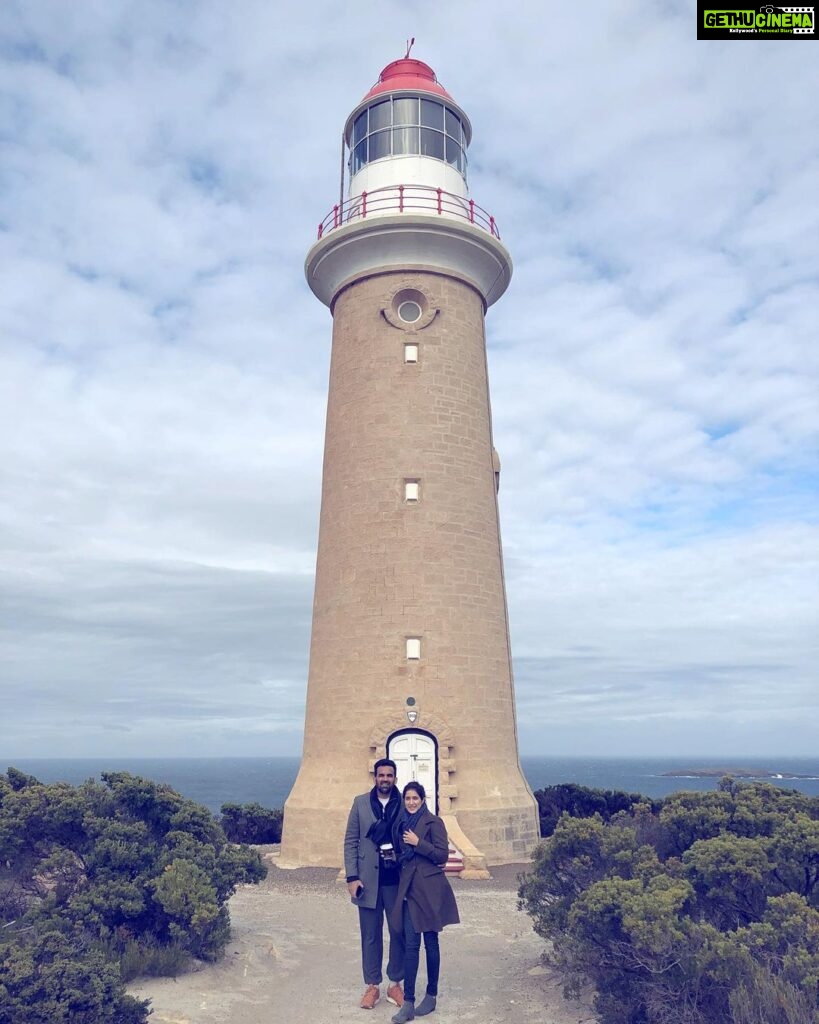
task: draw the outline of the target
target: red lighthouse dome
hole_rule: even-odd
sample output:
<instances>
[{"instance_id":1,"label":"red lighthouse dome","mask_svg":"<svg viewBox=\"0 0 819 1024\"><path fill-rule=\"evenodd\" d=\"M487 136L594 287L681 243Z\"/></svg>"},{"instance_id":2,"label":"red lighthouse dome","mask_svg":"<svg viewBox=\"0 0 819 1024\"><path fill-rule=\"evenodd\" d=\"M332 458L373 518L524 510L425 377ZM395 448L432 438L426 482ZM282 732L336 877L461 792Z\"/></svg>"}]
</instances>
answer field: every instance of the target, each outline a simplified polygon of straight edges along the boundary
<instances>
[{"instance_id":1,"label":"red lighthouse dome","mask_svg":"<svg viewBox=\"0 0 819 1024\"><path fill-rule=\"evenodd\" d=\"M390 63L380 73L378 81L369 91L362 102L366 101L379 94L400 90L433 93L452 100L451 96L438 81L434 71L429 65L421 61L405 57Z\"/></svg>"}]
</instances>

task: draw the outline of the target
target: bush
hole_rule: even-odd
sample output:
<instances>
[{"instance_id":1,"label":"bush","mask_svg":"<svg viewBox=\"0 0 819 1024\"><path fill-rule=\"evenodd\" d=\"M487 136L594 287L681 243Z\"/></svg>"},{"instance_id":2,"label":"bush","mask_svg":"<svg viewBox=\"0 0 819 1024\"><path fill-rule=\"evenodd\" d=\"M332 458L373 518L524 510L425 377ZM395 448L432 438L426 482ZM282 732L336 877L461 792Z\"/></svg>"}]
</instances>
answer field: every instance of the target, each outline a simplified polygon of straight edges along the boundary
<instances>
[{"instance_id":1,"label":"bush","mask_svg":"<svg viewBox=\"0 0 819 1024\"><path fill-rule=\"evenodd\" d=\"M122 981L127 982L139 977L176 977L185 972L191 963L191 954L180 946L172 943L163 945L150 942L144 939L140 942L129 939L114 946L109 946L107 952L119 961Z\"/></svg>"},{"instance_id":2,"label":"bush","mask_svg":"<svg viewBox=\"0 0 819 1024\"><path fill-rule=\"evenodd\" d=\"M229 935L227 901L239 884L259 881L267 873L256 850L233 845L210 812L163 785L123 773L105 773L102 784L90 781L77 788L63 783L47 785L12 769L0 781L0 1006L0 1024L68 1021L72 1024L137 1024L146 1018L146 1005L127 998L121 980L142 973L177 974L191 956L213 961L222 954Z\"/></svg>"},{"instance_id":3,"label":"bush","mask_svg":"<svg viewBox=\"0 0 819 1024\"><path fill-rule=\"evenodd\" d=\"M148 1003L125 994L118 966L100 951L70 940L58 931L47 931L28 941L17 935L0 945L0 1024L145 1024L148 1018Z\"/></svg>"},{"instance_id":4,"label":"bush","mask_svg":"<svg viewBox=\"0 0 819 1024\"><path fill-rule=\"evenodd\" d=\"M521 904L533 917L535 930L553 943L554 963L563 971L569 991L590 978L597 990L596 1005L602 1024L818 1024L819 1013L819 800L761 783L741 784L726 779L716 793L678 793L652 807L643 801L613 814L607 822L601 813L586 819L562 813L551 836L537 849L531 873L523 877L519 893Z\"/></svg>"},{"instance_id":5,"label":"bush","mask_svg":"<svg viewBox=\"0 0 819 1024\"><path fill-rule=\"evenodd\" d=\"M571 783L549 786L534 792L538 804L541 837L548 837L553 833L560 815L566 812L573 817L588 818L599 815L603 821L608 821L618 812L631 810L637 803L646 803L655 808L659 807L659 801L651 801L639 794L632 794L620 791L594 789Z\"/></svg>"},{"instance_id":6,"label":"bush","mask_svg":"<svg viewBox=\"0 0 819 1024\"><path fill-rule=\"evenodd\" d=\"M221 807L221 824L228 839L232 842L254 844L275 844L281 842L283 811L279 809L274 810L266 808L257 803L251 803L243 805L225 804Z\"/></svg>"}]
</instances>

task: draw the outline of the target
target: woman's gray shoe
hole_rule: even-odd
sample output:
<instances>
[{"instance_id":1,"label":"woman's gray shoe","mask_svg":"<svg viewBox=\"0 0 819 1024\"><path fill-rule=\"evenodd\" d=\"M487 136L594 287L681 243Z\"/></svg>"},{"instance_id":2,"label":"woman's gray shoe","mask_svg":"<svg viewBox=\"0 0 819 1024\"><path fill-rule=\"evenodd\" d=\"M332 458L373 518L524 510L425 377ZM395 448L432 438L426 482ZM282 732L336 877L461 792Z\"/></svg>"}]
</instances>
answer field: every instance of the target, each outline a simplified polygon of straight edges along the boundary
<instances>
[{"instance_id":1,"label":"woman's gray shoe","mask_svg":"<svg viewBox=\"0 0 819 1024\"><path fill-rule=\"evenodd\" d=\"M405 1001L398 1012L391 1017L392 1024L405 1024L410 1021L414 1020L415 1014L414 1002Z\"/></svg>"},{"instance_id":2,"label":"woman's gray shoe","mask_svg":"<svg viewBox=\"0 0 819 1024\"><path fill-rule=\"evenodd\" d=\"M425 996L417 1006L415 1010L415 1016L425 1016L435 1011L436 1007L436 997L426 993Z\"/></svg>"}]
</instances>

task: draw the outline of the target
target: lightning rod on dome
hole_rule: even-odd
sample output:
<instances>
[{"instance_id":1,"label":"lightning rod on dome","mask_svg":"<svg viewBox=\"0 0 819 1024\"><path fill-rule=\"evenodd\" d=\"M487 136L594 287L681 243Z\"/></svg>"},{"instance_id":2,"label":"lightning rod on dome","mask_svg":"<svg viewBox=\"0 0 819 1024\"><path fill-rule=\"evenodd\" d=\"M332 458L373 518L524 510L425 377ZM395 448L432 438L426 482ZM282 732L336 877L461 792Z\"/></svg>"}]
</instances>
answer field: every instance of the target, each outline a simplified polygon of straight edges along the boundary
<instances>
[{"instance_id":1,"label":"lightning rod on dome","mask_svg":"<svg viewBox=\"0 0 819 1024\"><path fill-rule=\"evenodd\" d=\"M415 37L413 37L407 41L407 47L405 55L405 59L409 59L411 49L415 42Z\"/></svg>"}]
</instances>

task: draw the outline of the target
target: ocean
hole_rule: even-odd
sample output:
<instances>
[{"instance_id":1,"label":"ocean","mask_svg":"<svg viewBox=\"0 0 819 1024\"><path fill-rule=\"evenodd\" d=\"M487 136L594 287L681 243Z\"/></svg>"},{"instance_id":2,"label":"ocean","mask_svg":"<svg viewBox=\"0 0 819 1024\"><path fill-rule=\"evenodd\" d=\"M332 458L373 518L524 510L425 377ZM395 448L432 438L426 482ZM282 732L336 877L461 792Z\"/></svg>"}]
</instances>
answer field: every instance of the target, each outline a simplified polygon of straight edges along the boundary
<instances>
[{"instance_id":1,"label":"ocean","mask_svg":"<svg viewBox=\"0 0 819 1024\"><path fill-rule=\"evenodd\" d=\"M256 803L273 808L282 807L296 776L300 761L298 757L248 757L244 758L117 758L72 759L27 758L10 761L0 760L0 771L10 764L44 782L64 781L77 784L108 771L124 771L170 785L180 793L218 813L223 803ZM628 758L523 756L521 760L523 771L533 790L560 783L575 783L593 788L621 790L640 793L652 797L662 797L679 790L714 790L717 778L686 777L663 777L665 771L682 771L724 766L803 775L810 778L768 780L781 787L796 789L813 796L819 796L819 758L770 757L766 758Z\"/></svg>"}]
</instances>

